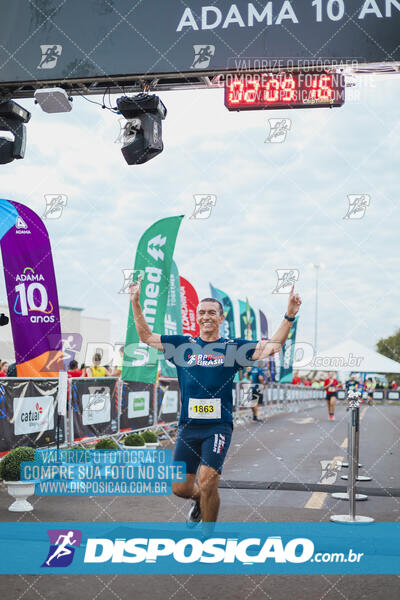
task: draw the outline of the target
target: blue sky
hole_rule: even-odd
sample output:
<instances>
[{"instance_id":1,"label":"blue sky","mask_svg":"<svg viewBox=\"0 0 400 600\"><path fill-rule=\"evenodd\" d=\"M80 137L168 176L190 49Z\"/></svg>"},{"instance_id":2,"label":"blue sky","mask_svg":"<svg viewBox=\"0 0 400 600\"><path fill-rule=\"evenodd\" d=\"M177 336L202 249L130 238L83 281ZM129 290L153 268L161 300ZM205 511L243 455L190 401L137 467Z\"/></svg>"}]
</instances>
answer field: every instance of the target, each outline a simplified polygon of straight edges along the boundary
<instances>
[{"instance_id":1,"label":"blue sky","mask_svg":"<svg viewBox=\"0 0 400 600\"><path fill-rule=\"evenodd\" d=\"M113 342L124 341L129 298L118 293L122 284L122 269L132 269L138 238L151 223L162 217L184 214L174 256L181 274L191 281L201 297L209 295L209 281L236 299L248 297L252 306L264 310L274 330L284 313L288 296L271 294L277 283L276 269L298 269L300 273L297 289L303 300L298 331L299 341L312 342L314 333L314 262L325 264L320 273L319 349L323 350L350 337L373 348L380 337L392 334L398 328L399 287L393 279L398 269L399 231L399 122L397 113L400 81L396 76L363 77L348 92L352 94L343 108L229 113L223 105L223 90L171 91L160 94L169 112L163 124L164 153L142 166L127 166L118 145L119 117L76 96L71 114L47 115L29 99L19 102L32 111L25 159L0 167L0 196L24 203L43 215L46 194L67 194L68 203L60 219L46 221L53 249L60 304L85 308L85 315L111 318ZM194 205L193 194L215 194L218 200L208 220L190 220ZM269 130L268 118L291 118L291 128L283 144L264 143ZM347 194L368 194L372 200L361 220L344 220L348 205ZM0 299L5 301L5 285L1 280Z\"/></svg>"}]
</instances>

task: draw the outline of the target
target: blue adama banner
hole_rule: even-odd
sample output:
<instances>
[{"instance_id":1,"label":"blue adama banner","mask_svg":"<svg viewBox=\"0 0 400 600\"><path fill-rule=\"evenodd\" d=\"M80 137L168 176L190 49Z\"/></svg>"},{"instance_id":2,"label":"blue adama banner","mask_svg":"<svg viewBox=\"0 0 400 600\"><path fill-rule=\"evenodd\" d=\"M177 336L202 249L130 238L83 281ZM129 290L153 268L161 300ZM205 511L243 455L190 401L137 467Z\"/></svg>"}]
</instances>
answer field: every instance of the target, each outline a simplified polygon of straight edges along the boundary
<instances>
[{"instance_id":1,"label":"blue adama banner","mask_svg":"<svg viewBox=\"0 0 400 600\"><path fill-rule=\"evenodd\" d=\"M400 523L341 524L333 523L218 523L214 531L205 535L201 528L189 529L185 524L170 522L146 523L85 523L79 522L19 523L3 523L0 530L1 574L168 574L393 574L400 574Z\"/></svg>"},{"instance_id":2,"label":"blue adama banner","mask_svg":"<svg viewBox=\"0 0 400 600\"><path fill-rule=\"evenodd\" d=\"M400 2L393 0L337 0L331 1L281 0L234 3L230 0L217 0L212 3L201 0L168 0L145 0L137 3L130 0L54 2L2 2L0 26L0 83L39 81L65 82L69 80L103 78L140 74L219 72L250 68L261 70L272 68L331 64L340 61L351 63L396 62L400 60L399 30L400 26Z\"/></svg>"}]
</instances>

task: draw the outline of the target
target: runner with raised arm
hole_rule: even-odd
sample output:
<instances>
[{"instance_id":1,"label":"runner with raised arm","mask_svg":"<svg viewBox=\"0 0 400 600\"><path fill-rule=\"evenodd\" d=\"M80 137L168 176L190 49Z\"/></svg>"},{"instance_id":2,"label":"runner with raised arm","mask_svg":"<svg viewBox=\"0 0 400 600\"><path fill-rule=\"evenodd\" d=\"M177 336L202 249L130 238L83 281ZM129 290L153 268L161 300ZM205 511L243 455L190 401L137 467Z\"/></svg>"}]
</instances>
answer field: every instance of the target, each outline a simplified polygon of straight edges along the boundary
<instances>
[{"instance_id":1,"label":"runner with raised arm","mask_svg":"<svg viewBox=\"0 0 400 600\"><path fill-rule=\"evenodd\" d=\"M223 464L231 439L233 426L232 411L232 383L236 372L241 368L253 365L252 361L260 360L280 351L288 336L292 324L300 308L301 300L292 287L289 297L287 312L272 339L253 342L239 338L229 339L219 337L219 327L224 318L221 302L213 298L205 298L199 302L196 315L200 330L200 337L184 335L161 335L153 332L147 324L139 302L141 282L139 277L139 282L130 284L130 295L133 314L140 341L165 352L165 358L176 365L181 395L181 409L177 441L175 447L174 460L186 462L186 482L173 482L173 494L194 501L188 516L188 525L202 521L213 524L217 519L220 501L218 491L218 484Z\"/></svg>"}]
</instances>

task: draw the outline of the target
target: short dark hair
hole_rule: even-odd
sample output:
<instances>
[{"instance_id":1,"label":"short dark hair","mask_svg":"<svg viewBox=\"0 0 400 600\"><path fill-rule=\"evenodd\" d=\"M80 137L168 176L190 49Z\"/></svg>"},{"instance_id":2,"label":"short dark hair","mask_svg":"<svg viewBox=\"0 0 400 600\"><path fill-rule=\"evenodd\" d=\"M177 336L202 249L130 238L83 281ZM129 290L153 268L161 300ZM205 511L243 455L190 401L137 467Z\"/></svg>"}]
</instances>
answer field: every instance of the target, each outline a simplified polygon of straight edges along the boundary
<instances>
[{"instance_id":1,"label":"short dark hair","mask_svg":"<svg viewBox=\"0 0 400 600\"><path fill-rule=\"evenodd\" d=\"M74 370L78 368L78 362L75 360L71 360L69 364L69 368L70 370Z\"/></svg>"},{"instance_id":2,"label":"short dark hair","mask_svg":"<svg viewBox=\"0 0 400 600\"><path fill-rule=\"evenodd\" d=\"M202 298L204 299L200 300L199 304L203 302L214 302L218 304L219 306L220 314L223 315L224 313L223 307L222 303L218 300L214 298L210 298L208 297L206 298Z\"/></svg>"}]
</instances>

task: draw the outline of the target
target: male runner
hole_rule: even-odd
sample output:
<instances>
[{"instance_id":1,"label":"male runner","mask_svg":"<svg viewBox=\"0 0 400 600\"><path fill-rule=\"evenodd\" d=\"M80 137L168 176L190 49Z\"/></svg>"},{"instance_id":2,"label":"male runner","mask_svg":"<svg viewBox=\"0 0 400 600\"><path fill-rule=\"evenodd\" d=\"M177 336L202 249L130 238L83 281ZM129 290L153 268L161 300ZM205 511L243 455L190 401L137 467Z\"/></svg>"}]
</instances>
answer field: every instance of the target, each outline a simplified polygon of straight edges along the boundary
<instances>
[{"instance_id":1,"label":"male runner","mask_svg":"<svg viewBox=\"0 0 400 600\"><path fill-rule=\"evenodd\" d=\"M218 491L218 484L223 464L231 439L233 426L232 411L232 383L236 372L241 367L252 366L251 361L257 361L280 351L288 336L292 324L300 308L301 300L292 287L289 297L287 313L272 339L253 342L240 338L230 339L220 337L219 328L224 319L223 308L218 300L211 298L202 299L197 308L196 318L200 329L200 336L195 338L187 335L162 335L152 332L145 319L139 302L141 282L139 277L139 282L130 284L130 295L133 314L140 341L165 352L165 357L176 365L181 393L181 410L178 433L173 460L186 462L186 482L173 482L172 488L175 495L194 501L188 517L188 523L195 524L201 520L205 523L214 523L217 519L220 501Z\"/></svg>"}]
</instances>

